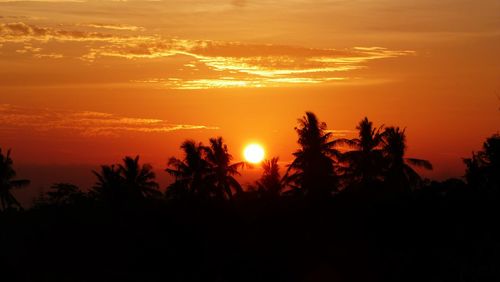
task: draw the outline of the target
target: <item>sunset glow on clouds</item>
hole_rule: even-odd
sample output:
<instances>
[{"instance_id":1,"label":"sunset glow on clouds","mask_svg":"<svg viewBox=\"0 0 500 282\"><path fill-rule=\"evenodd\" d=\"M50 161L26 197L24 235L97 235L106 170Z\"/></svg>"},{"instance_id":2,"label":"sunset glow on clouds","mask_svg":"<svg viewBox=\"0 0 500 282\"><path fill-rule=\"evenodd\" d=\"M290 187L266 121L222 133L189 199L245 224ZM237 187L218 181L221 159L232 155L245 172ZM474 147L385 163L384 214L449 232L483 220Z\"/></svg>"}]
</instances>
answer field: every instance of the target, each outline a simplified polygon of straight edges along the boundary
<instances>
[{"instance_id":1,"label":"sunset glow on clouds","mask_svg":"<svg viewBox=\"0 0 500 282\"><path fill-rule=\"evenodd\" d=\"M327 83L352 80L354 71L365 68L370 61L411 55L415 55L415 51L405 50L391 50L381 47L356 47L339 50L265 44L251 44L205 40L170 39L155 35L126 35L89 31L60 29L36 26L21 22L0 24L0 41L4 46L3 56L12 56L8 50L30 57L59 59L63 57L74 60L81 60L72 63L90 64L112 58L117 58L147 65L149 60L188 60L185 64L176 67L174 77L157 77L131 80L131 82L146 82L153 87L180 89L226 88L288 86ZM139 30L138 26L118 25L87 24L86 27L133 31ZM73 45L70 55L66 51L66 45ZM78 49L79 53L74 53L74 49ZM52 43L55 47L47 48Z\"/></svg>"},{"instance_id":2,"label":"sunset glow on clouds","mask_svg":"<svg viewBox=\"0 0 500 282\"><path fill-rule=\"evenodd\" d=\"M160 119L152 119L123 117L107 113L86 111L80 112L62 110L27 108L22 108L0 103L0 130L14 133L21 130L30 130L42 134L51 134L51 131L62 131L68 134L77 134L83 137L114 136L118 137L127 132L152 133L165 133L183 130L216 130L220 128L212 126L185 124L173 124Z\"/></svg>"}]
</instances>

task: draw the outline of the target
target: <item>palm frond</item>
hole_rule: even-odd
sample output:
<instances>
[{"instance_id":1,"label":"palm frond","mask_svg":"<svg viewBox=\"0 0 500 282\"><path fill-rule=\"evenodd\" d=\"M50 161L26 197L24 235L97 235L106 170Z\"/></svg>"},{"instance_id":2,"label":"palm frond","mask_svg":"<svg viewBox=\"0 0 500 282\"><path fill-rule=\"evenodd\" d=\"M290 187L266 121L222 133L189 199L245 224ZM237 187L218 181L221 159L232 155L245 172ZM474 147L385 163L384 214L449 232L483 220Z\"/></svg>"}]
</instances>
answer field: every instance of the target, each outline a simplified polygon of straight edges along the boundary
<instances>
[{"instance_id":1,"label":"palm frond","mask_svg":"<svg viewBox=\"0 0 500 282\"><path fill-rule=\"evenodd\" d=\"M428 170L432 170L433 168L433 167L430 161L420 159L412 158L406 158L406 161L411 165L416 167L420 167Z\"/></svg>"}]
</instances>

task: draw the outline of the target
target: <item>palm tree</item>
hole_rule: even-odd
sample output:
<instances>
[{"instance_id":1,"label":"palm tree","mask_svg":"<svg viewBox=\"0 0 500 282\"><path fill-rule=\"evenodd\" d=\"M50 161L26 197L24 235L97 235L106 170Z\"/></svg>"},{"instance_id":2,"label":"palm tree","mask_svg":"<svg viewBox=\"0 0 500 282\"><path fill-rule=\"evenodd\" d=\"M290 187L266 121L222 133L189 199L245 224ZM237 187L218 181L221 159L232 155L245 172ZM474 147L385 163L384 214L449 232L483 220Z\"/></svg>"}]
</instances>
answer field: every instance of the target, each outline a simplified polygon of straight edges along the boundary
<instances>
[{"instance_id":1,"label":"palm tree","mask_svg":"<svg viewBox=\"0 0 500 282\"><path fill-rule=\"evenodd\" d=\"M420 186L422 180L420 176L412 167L420 167L428 170L432 170L432 165L429 161L415 158L405 158L406 148L407 150L405 129L402 130L398 127L387 127L383 134L383 149L387 164L387 171L386 180L390 185L394 185L395 187L400 189L406 187L411 189Z\"/></svg>"},{"instance_id":2,"label":"palm tree","mask_svg":"<svg viewBox=\"0 0 500 282\"><path fill-rule=\"evenodd\" d=\"M239 175L238 169L244 165L244 162L232 163L231 164L232 156L228 151L227 146L223 141L222 137L215 138L210 138L210 147L204 147L205 155L211 171L207 177L208 183L210 183L215 191L216 197L223 199L227 198L231 199L233 195L243 192L242 187L234 177L234 176Z\"/></svg>"},{"instance_id":3,"label":"palm tree","mask_svg":"<svg viewBox=\"0 0 500 282\"><path fill-rule=\"evenodd\" d=\"M279 157L275 157L270 160L265 160L262 164L263 173L260 179L256 183L258 188L260 192L264 194L274 198L279 196L282 189L282 185L281 181L280 170L278 163Z\"/></svg>"},{"instance_id":4,"label":"palm tree","mask_svg":"<svg viewBox=\"0 0 500 282\"><path fill-rule=\"evenodd\" d=\"M332 191L336 190L336 175L334 169L334 160L331 158L338 158L340 152L335 148L336 142L331 140L331 132L326 132L327 127L325 123L320 123L314 113L310 112L306 112L306 114L303 118L298 120L299 126L295 128L299 137L298 142L301 148L292 154L296 157L289 166L285 176L286 183L291 186L294 190L317 197L328 196Z\"/></svg>"},{"instance_id":5,"label":"palm tree","mask_svg":"<svg viewBox=\"0 0 500 282\"><path fill-rule=\"evenodd\" d=\"M126 192L123 188L123 179L120 173L120 168L114 165L101 165L100 172L97 171L93 171L93 174L97 177L97 181L93 188L90 194L94 194L98 198L107 202L111 203L115 203L124 201L126 197Z\"/></svg>"},{"instance_id":6,"label":"palm tree","mask_svg":"<svg viewBox=\"0 0 500 282\"><path fill-rule=\"evenodd\" d=\"M50 191L46 193L47 197L46 202L50 204L59 205L64 205L71 204L75 202L84 197L84 193L82 193L78 186L68 183L55 183L50 187Z\"/></svg>"},{"instance_id":7,"label":"palm tree","mask_svg":"<svg viewBox=\"0 0 500 282\"><path fill-rule=\"evenodd\" d=\"M349 165L342 168L345 177L353 184L361 183L362 184L367 184L379 179L382 175L382 171L384 158L383 159L382 141L383 135L381 132L382 126L378 128L374 128L372 122L366 117L360 121L357 127L359 137L351 140L347 139L338 140L339 143L344 143L355 149L341 154L341 159Z\"/></svg>"},{"instance_id":8,"label":"palm tree","mask_svg":"<svg viewBox=\"0 0 500 282\"><path fill-rule=\"evenodd\" d=\"M187 195L192 196L198 196L207 197L209 192L206 184L205 177L210 171L209 163L203 158L205 149L201 143L197 144L191 140L187 140L182 143L181 148L184 152L184 159L180 160L174 157L170 158L167 165L174 168L167 168L166 172L175 177L175 182L168 187L167 194L171 197L182 197Z\"/></svg>"},{"instance_id":9,"label":"palm tree","mask_svg":"<svg viewBox=\"0 0 500 282\"><path fill-rule=\"evenodd\" d=\"M152 197L157 197L161 194L159 190L159 186L157 182L155 182L155 174L153 171L152 166L148 164L140 165L139 162L139 155L134 158L128 156L123 159L123 164L119 165L119 171L121 176L123 180L124 187L128 193L129 197L131 196L134 199L138 199Z\"/></svg>"},{"instance_id":10,"label":"palm tree","mask_svg":"<svg viewBox=\"0 0 500 282\"><path fill-rule=\"evenodd\" d=\"M21 188L29 185L30 181L28 180L13 180L16 176L16 172L13 168L13 161L10 156L11 151L9 149L6 155L3 155L1 148L0 150L0 197L1 207L2 211L15 207L18 208L22 208L19 202L15 198L11 191L12 189Z\"/></svg>"}]
</instances>

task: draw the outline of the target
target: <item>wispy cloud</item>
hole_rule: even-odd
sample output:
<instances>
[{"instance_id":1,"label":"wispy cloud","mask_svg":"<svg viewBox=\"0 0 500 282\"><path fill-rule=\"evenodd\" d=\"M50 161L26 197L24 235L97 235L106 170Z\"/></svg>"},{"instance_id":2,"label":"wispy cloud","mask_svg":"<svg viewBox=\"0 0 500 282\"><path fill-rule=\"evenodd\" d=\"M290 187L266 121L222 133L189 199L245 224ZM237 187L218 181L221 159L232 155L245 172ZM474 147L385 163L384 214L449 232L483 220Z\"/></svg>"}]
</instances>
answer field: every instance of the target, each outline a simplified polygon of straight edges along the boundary
<instances>
[{"instance_id":1,"label":"wispy cloud","mask_svg":"<svg viewBox=\"0 0 500 282\"><path fill-rule=\"evenodd\" d=\"M16 53L21 54L30 54L35 58L44 59L42 58L59 59L65 57L61 54L57 53L43 53L43 51L41 47L34 47L30 44L26 44L20 49L15 50Z\"/></svg>"},{"instance_id":2,"label":"wispy cloud","mask_svg":"<svg viewBox=\"0 0 500 282\"><path fill-rule=\"evenodd\" d=\"M142 31L145 29L142 27L133 25L119 24L109 24L93 23L90 23L86 24L80 24L79 26L94 28L99 29L106 29L122 31Z\"/></svg>"},{"instance_id":3,"label":"wispy cloud","mask_svg":"<svg viewBox=\"0 0 500 282\"><path fill-rule=\"evenodd\" d=\"M293 85L301 84L306 85L349 80L353 71L365 69L370 61L414 55L415 51L407 50L391 50L381 47L357 47L341 50L272 45L259 45L234 42L202 41L196 41L172 39L168 40L159 39L153 42L134 42L127 46L112 44L91 50L84 58L92 61L105 57L118 57L132 60L165 58L174 57L185 57L191 61L182 68L178 77L158 77L140 81L155 84L159 82L164 88L191 89L241 87L267 87ZM187 72L190 76L181 76ZM199 70L205 68L205 73Z\"/></svg>"},{"instance_id":4,"label":"wispy cloud","mask_svg":"<svg viewBox=\"0 0 500 282\"><path fill-rule=\"evenodd\" d=\"M78 134L83 137L104 136L119 136L124 133L128 132L147 133L165 133L182 130L215 130L220 129L216 126L172 123L161 119L153 119L121 116L108 113L88 111L78 111L60 110L20 107L7 104L0 104L0 131L9 132L19 130L29 130L41 133L61 130L69 134Z\"/></svg>"},{"instance_id":5,"label":"wispy cloud","mask_svg":"<svg viewBox=\"0 0 500 282\"><path fill-rule=\"evenodd\" d=\"M206 79L191 79L193 80L176 78L160 79L136 80L132 82L154 85L158 86L158 88L183 89L198 89L221 88L250 88L273 87L284 87L292 85L305 85L318 84L326 82L339 81L347 80L347 78L341 77L324 77L320 78L298 77L265 78L246 78L225 77Z\"/></svg>"},{"instance_id":6,"label":"wispy cloud","mask_svg":"<svg viewBox=\"0 0 500 282\"><path fill-rule=\"evenodd\" d=\"M367 68L370 61L406 56L416 54L411 50L392 50L382 47L356 47L344 49L318 48L265 44L254 44L207 40L194 40L171 38L139 32L139 27L128 25L98 24L86 24L87 27L107 29L110 33L76 30L69 30L51 27L43 27L18 22L0 24L0 43L25 44L17 53L36 53L38 58L55 58L68 57L69 55L52 51L40 52L40 47L51 42L57 42L61 44L81 42L81 54L76 57L88 63L114 58L130 60L141 60L146 64L151 60L169 60L173 62L182 58L190 62L175 69L176 76L164 77L139 78L130 81L150 84L154 87L185 89L254 87L267 87L322 84L350 80L355 71ZM127 30L126 34L112 32Z\"/></svg>"},{"instance_id":7,"label":"wispy cloud","mask_svg":"<svg viewBox=\"0 0 500 282\"><path fill-rule=\"evenodd\" d=\"M69 31L60 29L56 29L48 27L41 27L20 22L14 22L10 23L0 23L0 42L28 42L36 40L39 41L60 40L58 41L75 40L79 41L82 40L108 40L113 38L113 35L94 32L74 31Z\"/></svg>"},{"instance_id":8,"label":"wispy cloud","mask_svg":"<svg viewBox=\"0 0 500 282\"><path fill-rule=\"evenodd\" d=\"M346 50L281 47L281 52L276 52L266 44L261 46L241 44L237 45L231 43L232 49L220 43L221 51L213 47L205 49L198 46L187 51L183 51L172 49L160 51L156 50L143 55L150 57L154 57L161 54L165 54L169 56L179 55L190 56L193 62L184 66L191 68L190 72L196 71L200 65L211 70L215 77L208 78L200 76L195 79L188 78L166 79L158 79L166 88L190 89L240 87L278 87L297 84L306 85L336 82L350 80L354 71L367 68L368 61L412 55L416 52L409 50L390 50L380 47L358 47ZM131 56L141 56L136 53ZM106 52L107 56L113 52Z\"/></svg>"}]
</instances>

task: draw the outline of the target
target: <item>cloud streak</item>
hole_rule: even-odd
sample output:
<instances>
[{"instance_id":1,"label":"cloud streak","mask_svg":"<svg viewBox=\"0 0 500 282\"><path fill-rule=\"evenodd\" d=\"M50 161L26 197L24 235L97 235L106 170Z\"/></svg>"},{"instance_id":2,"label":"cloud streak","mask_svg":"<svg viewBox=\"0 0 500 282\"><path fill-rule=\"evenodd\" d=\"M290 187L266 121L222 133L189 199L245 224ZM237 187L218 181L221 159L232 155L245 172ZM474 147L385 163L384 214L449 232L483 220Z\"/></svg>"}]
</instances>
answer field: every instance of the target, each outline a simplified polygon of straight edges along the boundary
<instances>
[{"instance_id":1,"label":"cloud streak","mask_svg":"<svg viewBox=\"0 0 500 282\"><path fill-rule=\"evenodd\" d=\"M107 24L93 23L89 23L87 24L80 24L80 26L93 28L100 29L105 29L123 31L142 31L145 29L142 27L132 25L118 24Z\"/></svg>"},{"instance_id":2,"label":"cloud streak","mask_svg":"<svg viewBox=\"0 0 500 282\"><path fill-rule=\"evenodd\" d=\"M51 40L62 41L101 41L112 42L116 40L124 39L110 34L106 34L98 32L91 32L72 30L57 29L49 27L41 27L34 25L27 24L23 22L14 22L10 23L0 23L0 42L24 42L39 41L46 42Z\"/></svg>"},{"instance_id":3,"label":"cloud streak","mask_svg":"<svg viewBox=\"0 0 500 282\"><path fill-rule=\"evenodd\" d=\"M187 124L178 124L159 119L138 118L121 116L108 113L87 111L74 111L30 108L20 107L7 104L0 104L0 130L4 132L13 132L27 130L42 134L57 131L62 131L68 134L77 134L83 137L108 136L113 136L117 137L127 132L144 133L166 133L184 130L216 130L220 127L214 126Z\"/></svg>"}]
</instances>

